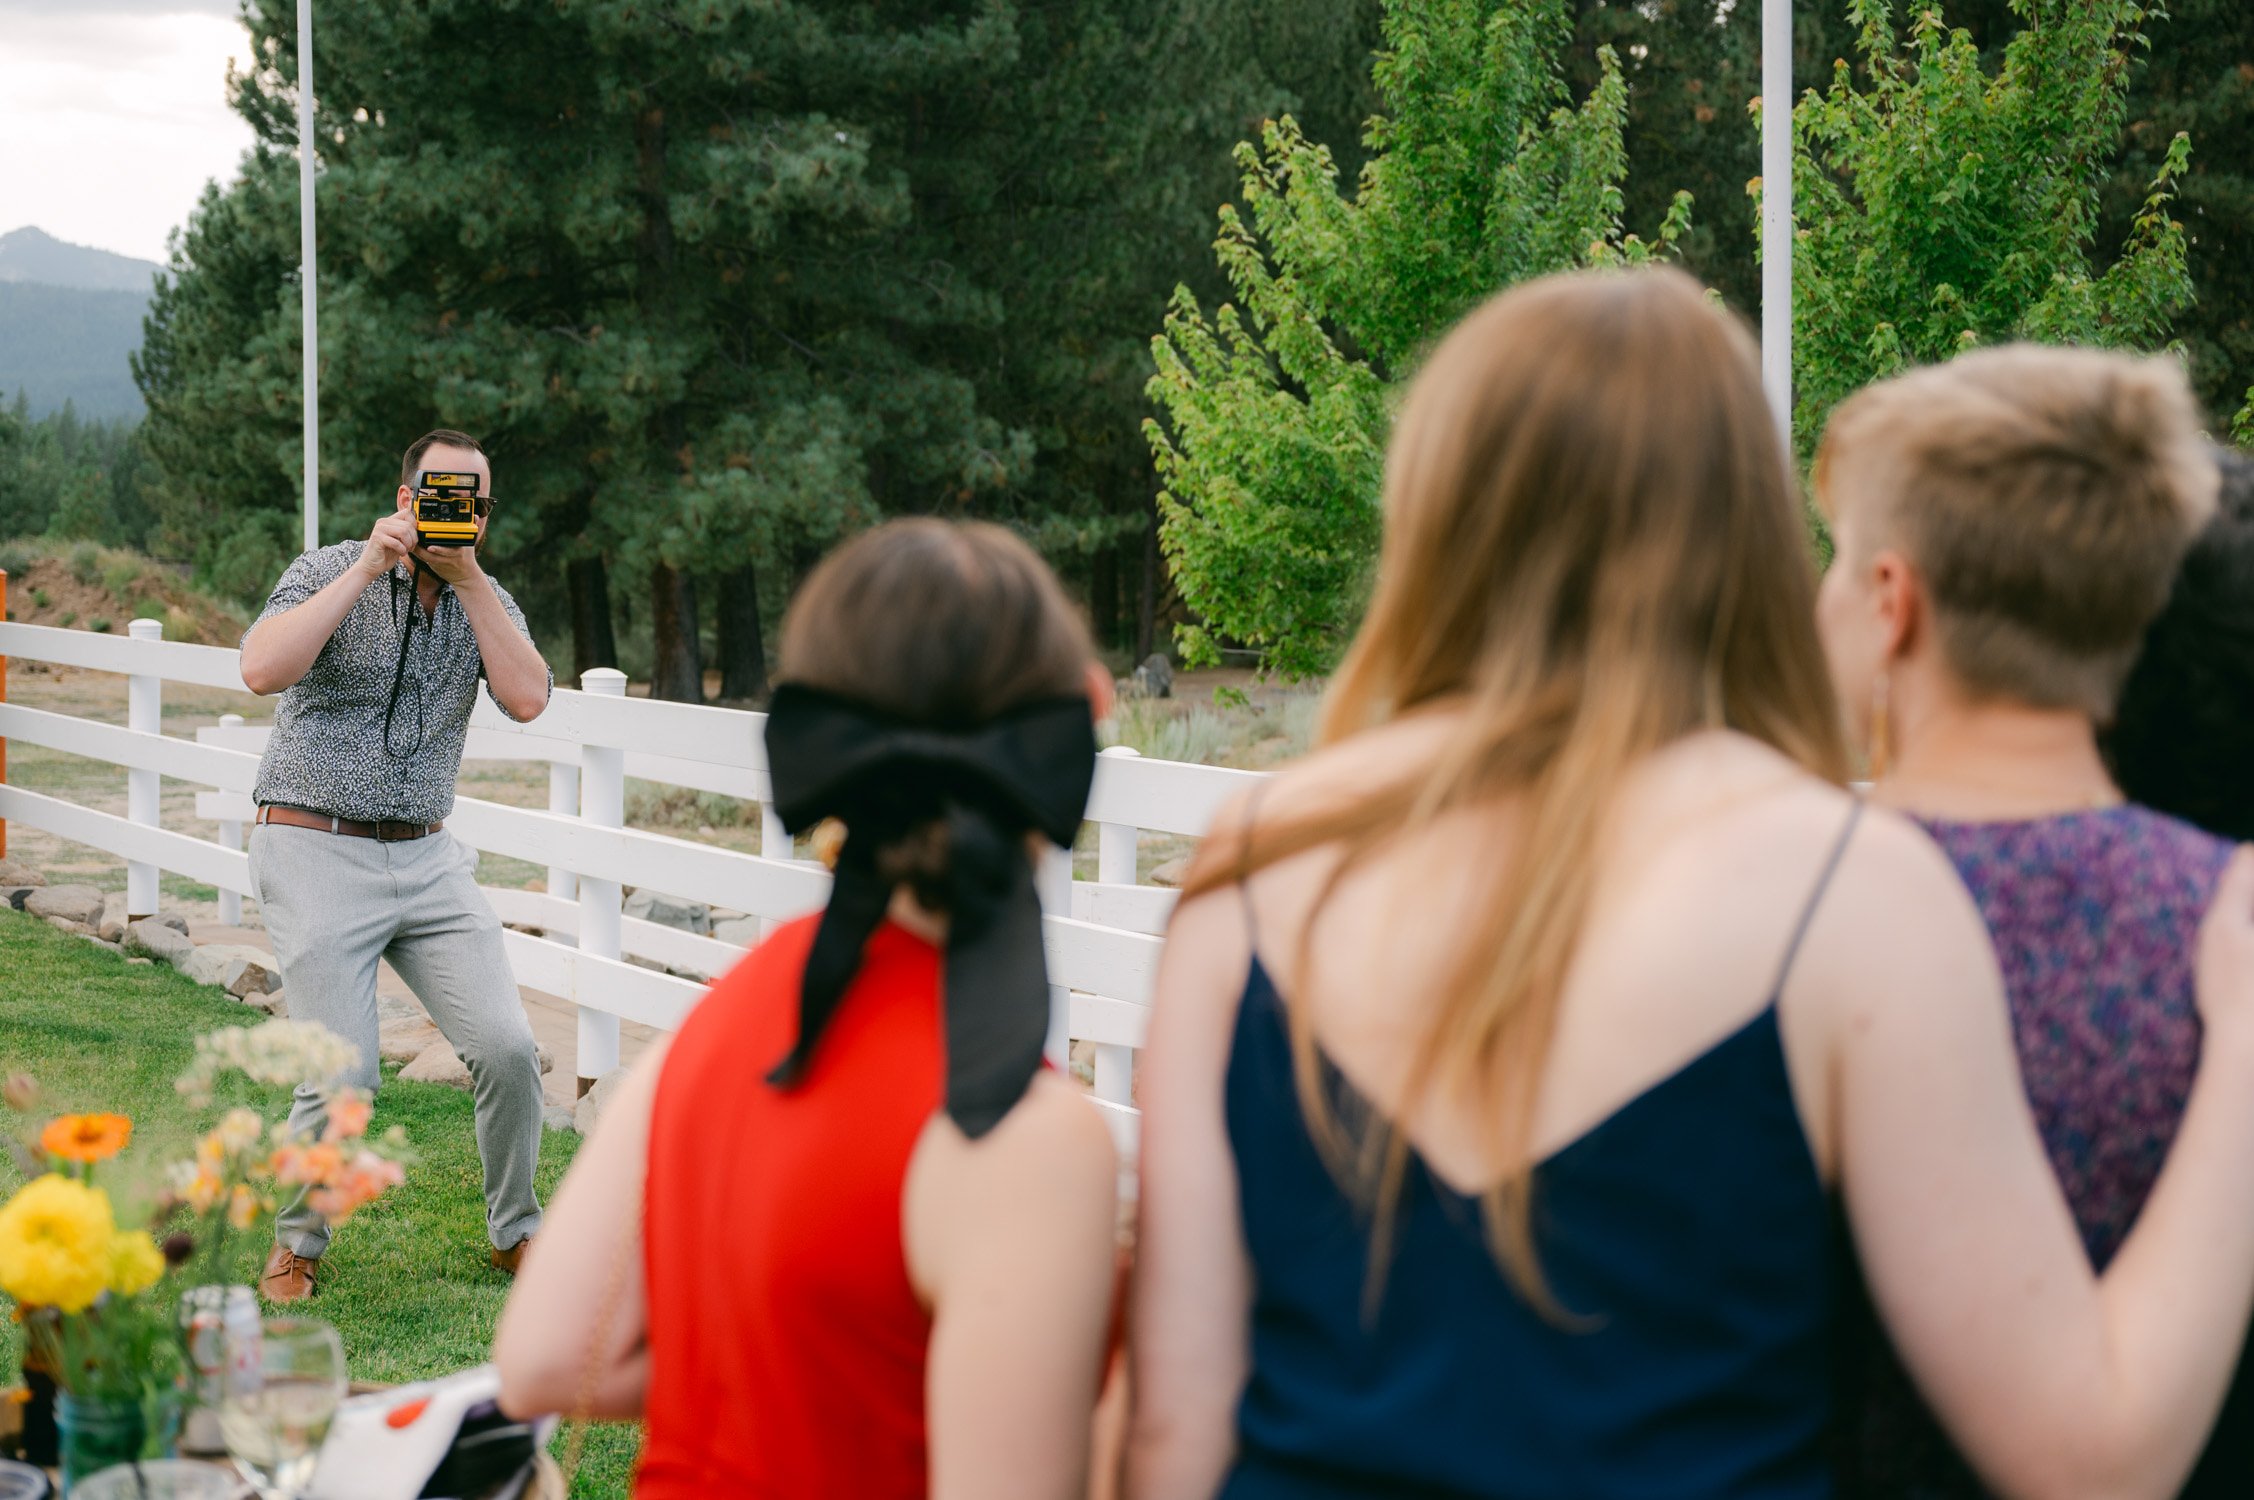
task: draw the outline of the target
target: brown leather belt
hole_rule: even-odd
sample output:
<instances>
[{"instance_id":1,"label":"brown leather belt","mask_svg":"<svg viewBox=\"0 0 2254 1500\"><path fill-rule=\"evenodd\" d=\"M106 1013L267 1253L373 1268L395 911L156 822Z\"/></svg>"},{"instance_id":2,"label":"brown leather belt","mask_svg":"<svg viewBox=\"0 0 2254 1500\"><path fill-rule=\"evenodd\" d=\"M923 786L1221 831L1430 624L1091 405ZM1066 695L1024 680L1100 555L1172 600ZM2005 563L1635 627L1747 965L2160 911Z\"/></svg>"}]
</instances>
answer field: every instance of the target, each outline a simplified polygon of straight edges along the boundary
<instances>
[{"instance_id":1,"label":"brown leather belt","mask_svg":"<svg viewBox=\"0 0 2254 1500\"><path fill-rule=\"evenodd\" d=\"M307 828L325 832L388 842L415 840L440 832L443 822L425 824L383 820L371 823L337 817L307 809L275 804L261 804L254 822Z\"/></svg>"}]
</instances>

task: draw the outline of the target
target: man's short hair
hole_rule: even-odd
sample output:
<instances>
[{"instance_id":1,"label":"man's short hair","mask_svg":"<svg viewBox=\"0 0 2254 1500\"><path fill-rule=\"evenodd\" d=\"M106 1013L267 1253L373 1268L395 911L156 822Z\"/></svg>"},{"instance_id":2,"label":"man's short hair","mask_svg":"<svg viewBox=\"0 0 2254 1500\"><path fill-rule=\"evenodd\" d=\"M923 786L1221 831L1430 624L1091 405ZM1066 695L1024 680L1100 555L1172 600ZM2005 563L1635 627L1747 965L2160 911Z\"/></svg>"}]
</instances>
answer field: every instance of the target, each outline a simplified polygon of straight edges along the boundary
<instances>
[{"instance_id":1,"label":"man's short hair","mask_svg":"<svg viewBox=\"0 0 2254 1500\"><path fill-rule=\"evenodd\" d=\"M1854 514L1859 546L1901 548L1918 570L1932 599L1938 643L1949 669L1973 692L2108 717L2149 621L2160 611L2189 542L2214 512L2218 480L2187 381L2174 360L2022 344L1977 351L1873 385L1843 403L1831 419L1815 465L1818 494L1832 515Z\"/></svg>"},{"instance_id":2,"label":"man's short hair","mask_svg":"<svg viewBox=\"0 0 2254 1500\"><path fill-rule=\"evenodd\" d=\"M2233 840L2254 839L2254 458L2218 449L2222 488L2220 512L2194 542L2123 689L2115 722L2100 740L2121 790L2131 799Z\"/></svg>"},{"instance_id":3,"label":"man's short hair","mask_svg":"<svg viewBox=\"0 0 2254 1500\"><path fill-rule=\"evenodd\" d=\"M407 486L414 484L419 472L421 461L430 448L441 445L464 449L484 455L485 451L478 439L458 430L441 428L429 431L409 445L402 460L401 484Z\"/></svg>"}]
</instances>

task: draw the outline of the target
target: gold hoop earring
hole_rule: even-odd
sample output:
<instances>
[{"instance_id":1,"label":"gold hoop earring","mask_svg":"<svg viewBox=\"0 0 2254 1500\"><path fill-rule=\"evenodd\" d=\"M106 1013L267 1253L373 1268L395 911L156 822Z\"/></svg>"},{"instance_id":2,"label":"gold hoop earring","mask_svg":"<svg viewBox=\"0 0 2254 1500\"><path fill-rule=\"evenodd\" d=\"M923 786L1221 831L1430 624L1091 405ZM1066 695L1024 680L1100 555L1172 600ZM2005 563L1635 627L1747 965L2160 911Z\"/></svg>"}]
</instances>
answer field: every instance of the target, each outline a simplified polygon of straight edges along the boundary
<instances>
[{"instance_id":1,"label":"gold hoop earring","mask_svg":"<svg viewBox=\"0 0 2254 1500\"><path fill-rule=\"evenodd\" d=\"M1872 782L1880 781L1888 771L1892 753L1890 714L1890 674L1883 669L1875 679L1872 692L1869 739L1866 756L1866 773Z\"/></svg>"}]
</instances>

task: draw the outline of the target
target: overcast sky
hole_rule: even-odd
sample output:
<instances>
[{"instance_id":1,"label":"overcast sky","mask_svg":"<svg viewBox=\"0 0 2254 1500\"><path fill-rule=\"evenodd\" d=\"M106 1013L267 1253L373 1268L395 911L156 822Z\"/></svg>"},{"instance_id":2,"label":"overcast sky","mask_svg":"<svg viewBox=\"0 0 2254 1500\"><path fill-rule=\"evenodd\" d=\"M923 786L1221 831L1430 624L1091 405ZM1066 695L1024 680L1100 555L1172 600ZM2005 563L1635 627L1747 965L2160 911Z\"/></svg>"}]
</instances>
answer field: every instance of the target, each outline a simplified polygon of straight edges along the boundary
<instances>
[{"instance_id":1,"label":"overcast sky","mask_svg":"<svg viewBox=\"0 0 2254 1500\"><path fill-rule=\"evenodd\" d=\"M60 239L163 262L167 234L185 221L208 179L231 179L253 135L226 103L227 61L248 64L249 44L233 0L0 0L0 232L34 224Z\"/></svg>"}]
</instances>

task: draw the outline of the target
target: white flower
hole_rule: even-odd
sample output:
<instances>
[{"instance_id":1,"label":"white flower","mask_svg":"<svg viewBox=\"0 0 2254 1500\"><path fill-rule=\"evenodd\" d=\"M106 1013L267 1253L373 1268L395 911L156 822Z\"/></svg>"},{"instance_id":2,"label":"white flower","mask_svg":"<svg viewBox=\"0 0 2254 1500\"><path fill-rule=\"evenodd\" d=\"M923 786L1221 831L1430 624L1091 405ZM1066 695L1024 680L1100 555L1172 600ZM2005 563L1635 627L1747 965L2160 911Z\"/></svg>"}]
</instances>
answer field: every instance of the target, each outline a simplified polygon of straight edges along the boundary
<instances>
[{"instance_id":1,"label":"white flower","mask_svg":"<svg viewBox=\"0 0 2254 1500\"><path fill-rule=\"evenodd\" d=\"M277 1019L250 1028L225 1028L196 1038L196 1058L175 1084L181 1094L198 1104L209 1104L217 1079L233 1071L259 1083L331 1087L359 1064L359 1050L328 1029L313 1022Z\"/></svg>"},{"instance_id":2,"label":"white flower","mask_svg":"<svg viewBox=\"0 0 2254 1500\"><path fill-rule=\"evenodd\" d=\"M225 1150L231 1155L243 1154L257 1146L265 1129L265 1123L257 1112L248 1108L238 1107L227 1111L213 1133Z\"/></svg>"}]
</instances>

